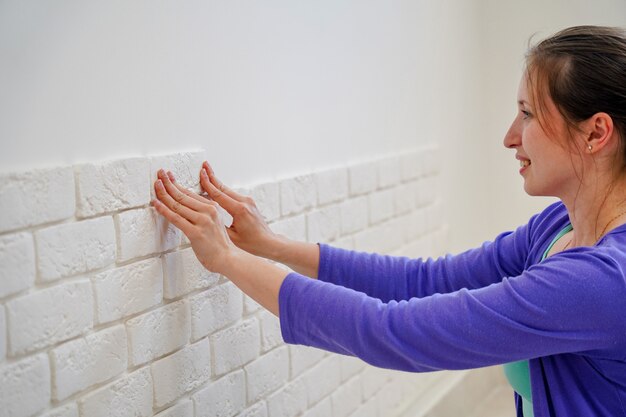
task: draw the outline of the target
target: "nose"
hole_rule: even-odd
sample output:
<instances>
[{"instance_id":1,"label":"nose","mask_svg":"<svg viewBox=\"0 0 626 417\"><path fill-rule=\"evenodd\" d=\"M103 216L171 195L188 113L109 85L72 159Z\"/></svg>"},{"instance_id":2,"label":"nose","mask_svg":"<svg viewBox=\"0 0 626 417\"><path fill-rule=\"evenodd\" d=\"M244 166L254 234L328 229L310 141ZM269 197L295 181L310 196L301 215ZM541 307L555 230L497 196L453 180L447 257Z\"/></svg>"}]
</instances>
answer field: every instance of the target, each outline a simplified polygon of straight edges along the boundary
<instances>
[{"instance_id":1,"label":"nose","mask_svg":"<svg viewBox=\"0 0 626 417\"><path fill-rule=\"evenodd\" d=\"M518 117L512 123L504 137L503 142L504 146L508 148L514 148L521 145L521 129L519 128Z\"/></svg>"}]
</instances>

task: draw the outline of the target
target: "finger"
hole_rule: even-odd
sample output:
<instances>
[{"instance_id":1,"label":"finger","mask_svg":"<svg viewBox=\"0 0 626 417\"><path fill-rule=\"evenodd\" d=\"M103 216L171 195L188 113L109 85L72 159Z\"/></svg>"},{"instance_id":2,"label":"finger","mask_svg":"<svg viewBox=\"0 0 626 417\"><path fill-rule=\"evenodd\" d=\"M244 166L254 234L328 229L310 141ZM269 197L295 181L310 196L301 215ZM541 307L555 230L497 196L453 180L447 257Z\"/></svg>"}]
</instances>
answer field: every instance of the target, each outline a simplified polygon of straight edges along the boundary
<instances>
[{"instance_id":1,"label":"finger","mask_svg":"<svg viewBox=\"0 0 626 417\"><path fill-rule=\"evenodd\" d=\"M162 180L158 179L155 183L155 189L157 198L170 210L178 214L182 217L188 221L193 224L197 224L201 218L201 214L189 208L173 199L168 193L163 184Z\"/></svg>"},{"instance_id":2,"label":"finger","mask_svg":"<svg viewBox=\"0 0 626 417\"><path fill-rule=\"evenodd\" d=\"M207 172L205 168L202 168L200 175L200 180L201 184L211 199L215 201L229 213L229 214L233 215L237 209L241 204L240 202L232 198L228 195L213 185L210 180Z\"/></svg>"},{"instance_id":3,"label":"finger","mask_svg":"<svg viewBox=\"0 0 626 417\"><path fill-rule=\"evenodd\" d=\"M209 179L214 186L216 188L231 198L239 202L245 203L246 197L236 192L222 183L216 176L212 168L207 161L203 161L203 168L206 169Z\"/></svg>"},{"instance_id":4,"label":"finger","mask_svg":"<svg viewBox=\"0 0 626 417\"><path fill-rule=\"evenodd\" d=\"M186 195L202 203L206 204L210 202L211 200L188 189L182 186L174 181L172 181L173 185L181 192ZM171 174L168 170L168 176L170 176L170 181L174 177L169 175Z\"/></svg>"},{"instance_id":5,"label":"finger","mask_svg":"<svg viewBox=\"0 0 626 417\"><path fill-rule=\"evenodd\" d=\"M197 200L193 198L186 193L184 193L176 186L172 182L169 173L166 175L164 171L160 170L158 174L163 183L168 194L177 202L192 209L192 210L200 212L206 212L207 205L206 204L206 200L203 202Z\"/></svg>"},{"instance_id":6,"label":"finger","mask_svg":"<svg viewBox=\"0 0 626 417\"><path fill-rule=\"evenodd\" d=\"M179 228L188 238L193 229L193 225L188 221L178 214L169 209L167 206L157 199L156 199L151 202L157 211L157 212L164 216L169 222L173 224L178 228Z\"/></svg>"}]
</instances>

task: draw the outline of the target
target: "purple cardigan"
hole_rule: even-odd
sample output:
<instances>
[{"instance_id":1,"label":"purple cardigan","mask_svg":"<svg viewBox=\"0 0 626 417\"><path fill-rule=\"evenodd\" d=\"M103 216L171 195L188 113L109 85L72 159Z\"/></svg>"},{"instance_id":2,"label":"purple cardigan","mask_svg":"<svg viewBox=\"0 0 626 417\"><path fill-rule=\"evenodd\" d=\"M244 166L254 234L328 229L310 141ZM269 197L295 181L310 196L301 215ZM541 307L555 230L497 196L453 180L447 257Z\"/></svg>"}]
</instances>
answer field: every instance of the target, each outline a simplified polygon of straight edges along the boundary
<instances>
[{"instance_id":1,"label":"purple cardigan","mask_svg":"<svg viewBox=\"0 0 626 417\"><path fill-rule=\"evenodd\" d=\"M532 217L527 224L500 234L493 241L459 254L432 259L414 259L347 250L320 243L320 260L318 281L293 272L288 274L279 291L279 308L282 336L287 343L308 345L343 354L356 356L375 366L413 372L476 368L529 359L532 392L535 417L592 416L626 416L626 225L613 229L594 246L572 248L538 262L553 237L570 221L564 205L558 201Z\"/></svg>"}]
</instances>

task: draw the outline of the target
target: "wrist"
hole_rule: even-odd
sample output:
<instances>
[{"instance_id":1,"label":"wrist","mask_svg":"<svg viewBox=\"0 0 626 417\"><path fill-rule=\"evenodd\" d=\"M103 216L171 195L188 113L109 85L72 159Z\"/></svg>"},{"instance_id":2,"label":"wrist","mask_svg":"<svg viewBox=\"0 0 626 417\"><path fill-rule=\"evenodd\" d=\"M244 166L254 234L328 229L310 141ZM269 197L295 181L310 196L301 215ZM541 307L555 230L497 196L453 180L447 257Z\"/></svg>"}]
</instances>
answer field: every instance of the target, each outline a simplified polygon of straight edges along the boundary
<instances>
[{"instance_id":1,"label":"wrist","mask_svg":"<svg viewBox=\"0 0 626 417\"><path fill-rule=\"evenodd\" d=\"M276 234L270 238L264 246L265 246L264 254L261 256L263 257L279 263L286 263L285 254L290 242L290 239L283 235Z\"/></svg>"}]
</instances>

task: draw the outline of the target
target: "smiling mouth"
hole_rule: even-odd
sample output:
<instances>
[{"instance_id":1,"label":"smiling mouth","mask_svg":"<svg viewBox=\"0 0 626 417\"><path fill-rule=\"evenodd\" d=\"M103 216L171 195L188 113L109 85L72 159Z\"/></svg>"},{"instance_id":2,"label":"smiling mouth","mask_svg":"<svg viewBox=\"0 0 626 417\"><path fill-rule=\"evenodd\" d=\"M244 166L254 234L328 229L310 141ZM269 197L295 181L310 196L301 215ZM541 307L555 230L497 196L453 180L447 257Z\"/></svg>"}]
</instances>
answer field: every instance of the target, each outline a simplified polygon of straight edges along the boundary
<instances>
[{"instance_id":1,"label":"smiling mouth","mask_svg":"<svg viewBox=\"0 0 626 417\"><path fill-rule=\"evenodd\" d=\"M531 161L529 160L520 160L520 167L529 167L527 166L531 165Z\"/></svg>"}]
</instances>

